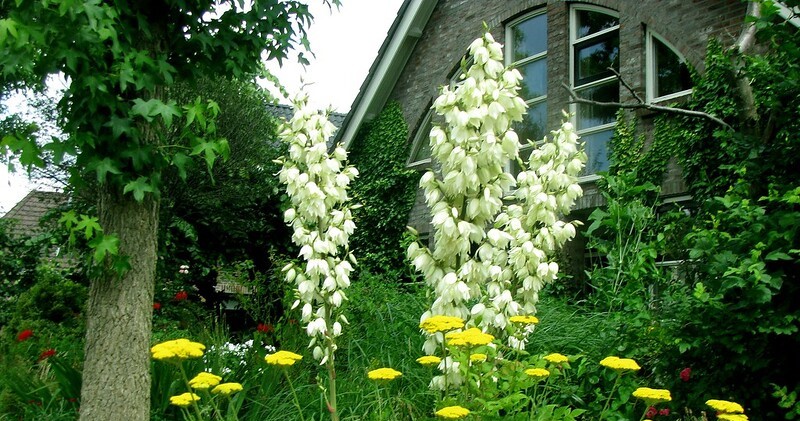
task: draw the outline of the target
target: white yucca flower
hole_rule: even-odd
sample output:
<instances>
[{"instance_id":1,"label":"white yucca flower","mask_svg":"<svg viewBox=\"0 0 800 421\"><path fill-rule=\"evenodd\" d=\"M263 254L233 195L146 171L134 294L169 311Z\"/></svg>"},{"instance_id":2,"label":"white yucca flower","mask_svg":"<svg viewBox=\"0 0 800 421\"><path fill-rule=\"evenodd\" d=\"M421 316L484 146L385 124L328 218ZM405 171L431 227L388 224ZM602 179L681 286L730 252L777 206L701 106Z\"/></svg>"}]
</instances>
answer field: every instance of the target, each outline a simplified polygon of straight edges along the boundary
<instances>
[{"instance_id":1,"label":"white yucca flower","mask_svg":"<svg viewBox=\"0 0 800 421\"><path fill-rule=\"evenodd\" d=\"M410 246L406 255L434 292L433 305L423 316L423 320L433 315L458 316L504 340L515 348L523 348L532 329L512 326L510 316L535 314L539 290L557 278L558 266L553 260L553 253L575 235L575 222L561 222L582 192L576 178L587 158L577 145L578 138L570 124L566 123L533 151L530 161L516 179L505 170L509 161L519 161L520 142L511 125L523 119L526 107L518 92L522 77L518 70L503 67L502 47L488 33L469 45L472 64L454 87L444 87L432 107L444 118L445 126L434 126L430 133L431 154L441 171L441 177L430 171L423 175L420 184L431 212L435 246L432 250L417 242ZM442 335L429 335L424 347L426 353L435 352ZM511 191L515 202L504 206L503 197Z\"/></svg>"},{"instance_id":2,"label":"white yucca flower","mask_svg":"<svg viewBox=\"0 0 800 421\"><path fill-rule=\"evenodd\" d=\"M300 249L299 255L304 262L298 265L292 263L283 268L287 281L295 283L297 299L293 307L303 304L301 316L311 340L314 356L323 364L333 357L332 353L336 348L334 339L342 333L340 321L346 322L338 309L347 298L344 291L349 285L355 259L348 249L349 237L355 229L347 190L350 183L359 174L353 166L342 166L348 154L340 145L329 155L326 142L334 133L335 127L328 121L327 114L312 110L307 105L307 96L301 93L294 99L295 115L291 120L282 124L279 129L279 138L288 144L289 157L280 159L282 166L278 176L291 200L291 207L284 212L284 221L294 229L292 240Z\"/></svg>"}]
</instances>

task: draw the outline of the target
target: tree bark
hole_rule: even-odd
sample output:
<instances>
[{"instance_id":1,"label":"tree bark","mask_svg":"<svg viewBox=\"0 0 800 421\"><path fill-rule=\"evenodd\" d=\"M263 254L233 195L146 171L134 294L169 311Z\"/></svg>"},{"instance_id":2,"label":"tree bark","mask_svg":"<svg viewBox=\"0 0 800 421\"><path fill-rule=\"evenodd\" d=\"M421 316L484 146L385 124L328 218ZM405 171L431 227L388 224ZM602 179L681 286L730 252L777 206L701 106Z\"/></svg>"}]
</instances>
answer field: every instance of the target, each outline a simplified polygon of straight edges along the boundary
<instances>
[{"instance_id":1,"label":"tree bark","mask_svg":"<svg viewBox=\"0 0 800 421\"><path fill-rule=\"evenodd\" d=\"M144 421L149 419L150 405L150 345L157 250L158 200L148 194L142 203L137 203L131 195L123 195L118 187L105 185L100 188L98 205L99 219L105 234L115 234L119 239L119 254L128 257L131 269L119 278L112 270L91 280L87 310L87 330L80 413L80 420L109 420Z\"/></svg>"}]
</instances>

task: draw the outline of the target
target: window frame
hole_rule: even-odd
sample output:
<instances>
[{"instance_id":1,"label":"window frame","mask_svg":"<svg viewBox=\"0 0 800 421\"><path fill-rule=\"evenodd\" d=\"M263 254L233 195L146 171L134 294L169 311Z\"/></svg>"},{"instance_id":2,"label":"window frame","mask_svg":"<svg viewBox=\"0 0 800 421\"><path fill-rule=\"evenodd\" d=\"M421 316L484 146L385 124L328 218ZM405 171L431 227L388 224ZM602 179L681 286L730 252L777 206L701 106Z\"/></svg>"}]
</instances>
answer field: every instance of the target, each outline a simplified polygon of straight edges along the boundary
<instances>
[{"instance_id":1,"label":"window frame","mask_svg":"<svg viewBox=\"0 0 800 421\"><path fill-rule=\"evenodd\" d=\"M505 24L504 33L505 40L504 63L507 67L513 67L518 69L522 66L544 59L548 59L549 46L548 39L545 43L545 49L541 52L535 54L518 60L514 60L513 28L522 23L540 16L544 15L545 23L547 27L545 32L549 38L550 29L547 12L547 8L538 8L522 15L512 20ZM524 101L528 109L545 103L545 124L543 136L547 134L547 101L548 97L549 83L546 83L545 94L525 100ZM526 153L529 155L535 147L543 142L543 139L520 139L521 146L519 150L519 155L523 157ZM549 63L545 63L545 80L549 81ZM506 171L513 172L514 168L514 163L509 161L506 166Z\"/></svg>"},{"instance_id":2,"label":"window frame","mask_svg":"<svg viewBox=\"0 0 800 421\"><path fill-rule=\"evenodd\" d=\"M414 161L412 160L417 154L423 146L423 142L429 142L430 132L430 127L434 110L430 107L424 116L412 141L410 153L406 165L407 168L421 171L427 169L433 161L430 155L426 158Z\"/></svg>"},{"instance_id":3,"label":"window frame","mask_svg":"<svg viewBox=\"0 0 800 421\"><path fill-rule=\"evenodd\" d=\"M685 57L668 41L663 37L646 27L645 62L646 94L646 99L647 103L657 103L683 97L692 94L694 88L691 88L661 96L655 96L656 90L656 80L658 72L656 67L655 50L655 40L666 46L673 54L675 54L681 63L688 63Z\"/></svg>"},{"instance_id":4,"label":"window frame","mask_svg":"<svg viewBox=\"0 0 800 421\"><path fill-rule=\"evenodd\" d=\"M617 79L615 75L598 78L576 86L576 72L577 64L575 55L577 48L592 41L610 37L616 30L618 39L620 30L619 15L617 11L598 6L583 4L571 4L569 11L569 20L568 24L569 38L569 84L572 90L576 93L584 89L602 85ZM578 29L577 24L579 11L587 11L617 17L617 24L610 28L606 28L597 32L581 37L577 37ZM576 133L581 137L605 131L616 127L616 121L578 130L578 104L573 102L570 106L571 119L576 129ZM578 183L586 183L596 181L601 177L595 173L578 176ZM617 81L617 89L619 90L620 81ZM618 51L621 50L618 40Z\"/></svg>"}]
</instances>

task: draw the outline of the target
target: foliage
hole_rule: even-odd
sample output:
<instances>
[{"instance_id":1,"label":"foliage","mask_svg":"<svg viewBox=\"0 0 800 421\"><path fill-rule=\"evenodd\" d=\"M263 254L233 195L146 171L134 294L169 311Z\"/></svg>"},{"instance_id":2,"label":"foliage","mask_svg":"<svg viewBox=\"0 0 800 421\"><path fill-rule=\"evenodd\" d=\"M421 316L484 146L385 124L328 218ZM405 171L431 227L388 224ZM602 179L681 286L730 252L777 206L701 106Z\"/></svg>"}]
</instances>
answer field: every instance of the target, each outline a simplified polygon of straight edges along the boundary
<instances>
[{"instance_id":1,"label":"foliage","mask_svg":"<svg viewBox=\"0 0 800 421\"><path fill-rule=\"evenodd\" d=\"M351 239L352 248L359 259L361 267L374 273L383 270L404 272L406 268L405 263L405 245L403 240L407 218L415 200L419 175L414 171L406 168L408 129L398 102L390 102L373 121L360 131L350 147L350 162L359 169L359 177L353 182L351 191L354 201L363 205L354 211L354 221L357 227L363 227L356 231Z\"/></svg>"}]
</instances>

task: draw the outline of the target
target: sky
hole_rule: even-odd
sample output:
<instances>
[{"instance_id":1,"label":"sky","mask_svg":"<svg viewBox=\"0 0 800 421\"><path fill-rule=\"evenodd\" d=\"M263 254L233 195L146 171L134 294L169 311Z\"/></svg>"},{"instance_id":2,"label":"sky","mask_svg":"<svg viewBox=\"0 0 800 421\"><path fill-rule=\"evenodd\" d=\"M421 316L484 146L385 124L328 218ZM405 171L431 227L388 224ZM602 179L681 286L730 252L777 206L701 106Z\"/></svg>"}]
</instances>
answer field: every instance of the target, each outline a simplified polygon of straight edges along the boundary
<instances>
[{"instance_id":1,"label":"sky","mask_svg":"<svg viewBox=\"0 0 800 421\"><path fill-rule=\"evenodd\" d=\"M282 68L275 63L267 63L268 69L276 75L291 96L297 93L305 82L310 106L321 109L331 106L337 112L346 113L354 100L401 5L404 0L342 0L342 7L330 9L320 0L309 0L311 12L315 21L308 29L308 36L314 57L308 56L310 63L305 69L292 59L285 61ZM30 181L24 173L9 174L5 165L0 164L0 216L9 210L33 188L53 190L40 183ZM278 98L280 103L289 104L289 99ZM277 95L278 90L270 89Z\"/></svg>"}]
</instances>

